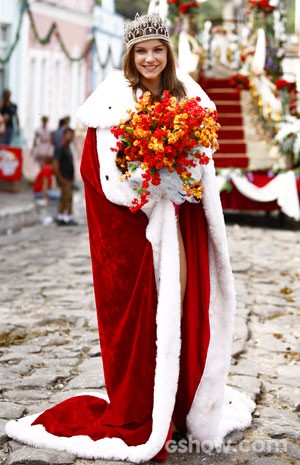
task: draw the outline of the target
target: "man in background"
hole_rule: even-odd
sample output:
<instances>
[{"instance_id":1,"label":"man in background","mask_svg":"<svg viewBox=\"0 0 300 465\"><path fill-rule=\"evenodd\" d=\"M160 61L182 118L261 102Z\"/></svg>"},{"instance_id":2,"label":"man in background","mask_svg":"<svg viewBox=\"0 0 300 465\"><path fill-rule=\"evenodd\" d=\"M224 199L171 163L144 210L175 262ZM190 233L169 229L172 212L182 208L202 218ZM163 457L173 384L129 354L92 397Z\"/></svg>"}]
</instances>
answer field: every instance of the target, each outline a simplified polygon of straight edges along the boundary
<instances>
[{"instance_id":1,"label":"man in background","mask_svg":"<svg viewBox=\"0 0 300 465\"><path fill-rule=\"evenodd\" d=\"M58 185L60 189L61 193L60 201L58 207L58 214L56 220L58 225L74 225L76 223L73 217L73 194L74 168L73 157L70 145L74 138L74 130L70 128L66 128L63 133L62 143L55 149L53 159L53 170L56 176Z\"/></svg>"}]
</instances>

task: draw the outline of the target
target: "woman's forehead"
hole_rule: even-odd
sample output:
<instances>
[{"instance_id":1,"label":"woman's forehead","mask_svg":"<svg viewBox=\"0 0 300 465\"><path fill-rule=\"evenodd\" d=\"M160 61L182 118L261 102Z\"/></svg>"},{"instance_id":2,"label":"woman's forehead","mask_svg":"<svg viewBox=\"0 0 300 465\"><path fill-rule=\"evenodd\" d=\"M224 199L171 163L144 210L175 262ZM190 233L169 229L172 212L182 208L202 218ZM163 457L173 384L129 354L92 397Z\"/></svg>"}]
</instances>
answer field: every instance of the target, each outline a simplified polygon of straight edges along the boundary
<instances>
[{"instance_id":1,"label":"woman's forehead","mask_svg":"<svg viewBox=\"0 0 300 465\"><path fill-rule=\"evenodd\" d=\"M155 39L152 39L148 40L144 40L134 45L134 48L137 49L137 48L150 49L160 46L165 45L164 41L163 40Z\"/></svg>"}]
</instances>

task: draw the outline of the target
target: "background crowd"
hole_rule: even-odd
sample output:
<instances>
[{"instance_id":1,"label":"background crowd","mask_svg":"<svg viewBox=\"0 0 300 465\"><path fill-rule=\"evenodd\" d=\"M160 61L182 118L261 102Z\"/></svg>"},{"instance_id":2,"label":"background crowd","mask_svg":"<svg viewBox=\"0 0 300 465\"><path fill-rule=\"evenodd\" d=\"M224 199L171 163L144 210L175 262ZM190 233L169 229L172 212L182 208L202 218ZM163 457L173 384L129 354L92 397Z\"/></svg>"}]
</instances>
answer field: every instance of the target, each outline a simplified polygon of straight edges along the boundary
<instances>
[{"instance_id":1,"label":"background crowd","mask_svg":"<svg viewBox=\"0 0 300 465\"><path fill-rule=\"evenodd\" d=\"M57 129L53 130L48 129L49 116L41 116L41 126L35 131L31 155L32 159L38 166L39 170L35 178L33 185L33 189L34 197L41 203L45 204L50 201L54 201L58 202L58 211L56 219L57 224L61 225L76 224L72 214L72 208L74 181L74 166L73 157L75 149L72 145L74 138L74 131L70 126L70 116L65 116L59 120ZM0 145L5 146L11 146L15 145L15 138L19 136L20 130L17 105L11 101L11 91L6 88L3 92L0 108Z\"/></svg>"}]
</instances>

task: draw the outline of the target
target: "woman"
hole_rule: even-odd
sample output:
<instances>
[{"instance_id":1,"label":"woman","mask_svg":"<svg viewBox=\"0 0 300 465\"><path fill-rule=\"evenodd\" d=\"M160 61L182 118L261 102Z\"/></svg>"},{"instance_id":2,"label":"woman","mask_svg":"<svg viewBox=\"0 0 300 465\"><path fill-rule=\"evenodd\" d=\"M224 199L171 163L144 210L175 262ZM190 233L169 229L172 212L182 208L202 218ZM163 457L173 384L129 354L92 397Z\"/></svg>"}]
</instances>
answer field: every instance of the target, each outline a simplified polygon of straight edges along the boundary
<instances>
[{"instance_id":1,"label":"woman","mask_svg":"<svg viewBox=\"0 0 300 465\"><path fill-rule=\"evenodd\" d=\"M229 431L248 426L251 420L252 401L229 388L224 391L224 380L229 366L234 302L233 279L229 263L224 224L212 161L200 169L205 190L203 204L186 202L175 191L172 200L163 195L151 199L140 211L133 213L128 209L136 193L130 181L120 182L120 172L116 165L116 153L110 150L118 145L110 129L128 116L127 110L135 108L136 99L147 89L154 99L160 99L163 90L168 89L176 98L200 96L202 106L214 106L204 92L190 77L176 71L174 58L166 25L156 14L137 18L124 29L127 48L123 72L113 72L95 91L80 108L78 115L89 126L81 166L85 187L94 283L103 365L108 398L104 399L100 394L84 395L69 399L39 415L8 424L6 431L10 436L27 443L66 450L82 457L111 459L143 462L150 459L165 460L167 455L167 441L171 439L172 431L188 433L193 440L210 441L211 446L218 446Z\"/></svg>"},{"instance_id":2,"label":"woman","mask_svg":"<svg viewBox=\"0 0 300 465\"><path fill-rule=\"evenodd\" d=\"M43 116L41 119L41 128L37 129L35 133L32 154L35 160L41 168L44 164L46 158L53 155L54 147L52 143L52 136L50 131L47 126L49 120L47 116Z\"/></svg>"}]
</instances>

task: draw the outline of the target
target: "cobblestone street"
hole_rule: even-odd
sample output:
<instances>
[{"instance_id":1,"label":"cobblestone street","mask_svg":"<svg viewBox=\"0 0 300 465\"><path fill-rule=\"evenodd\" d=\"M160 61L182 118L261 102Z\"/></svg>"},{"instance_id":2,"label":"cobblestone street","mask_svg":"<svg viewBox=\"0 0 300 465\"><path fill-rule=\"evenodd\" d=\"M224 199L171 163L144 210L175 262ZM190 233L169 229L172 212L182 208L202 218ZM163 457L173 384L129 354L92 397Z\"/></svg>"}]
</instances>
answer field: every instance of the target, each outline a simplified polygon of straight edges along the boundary
<instances>
[{"instance_id":1,"label":"cobblestone street","mask_svg":"<svg viewBox=\"0 0 300 465\"><path fill-rule=\"evenodd\" d=\"M0 445L0 463L7 465L81 464L108 464L112 462L81 460L67 453L31 448L8 439L4 432L4 425L8 419L38 412L51 405L80 392L104 388L93 292L87 228L84 220L76 227L58 228L55 224L31 226L9 235L0 235L1 263L0 287L1 297L0 367L0 412L1 422ZM232 433L221 451L200 450L177 451L169 455L168 464L247 465L296 465L300 459L300 426L298 414L300 410L299 377L300 354L299 339L300 285L299 231L254 228L235 225L227 225L230 251L236 281L237 299L237 311L231 370L228 384L247 392L257 402L252 427L245 431Z\"/></svg>"}]
</instances>

